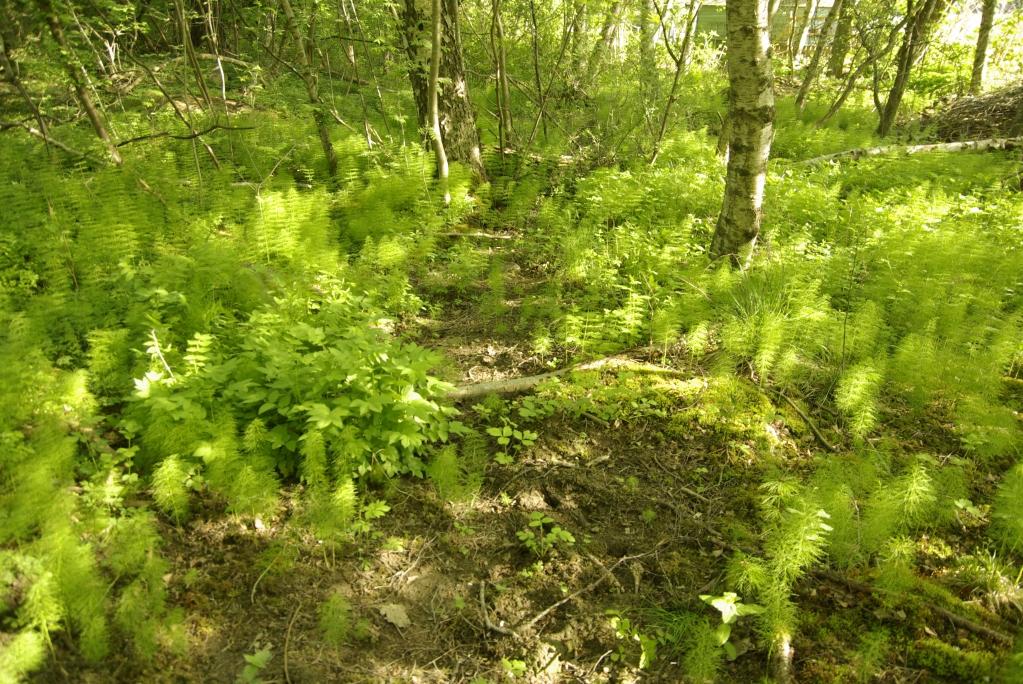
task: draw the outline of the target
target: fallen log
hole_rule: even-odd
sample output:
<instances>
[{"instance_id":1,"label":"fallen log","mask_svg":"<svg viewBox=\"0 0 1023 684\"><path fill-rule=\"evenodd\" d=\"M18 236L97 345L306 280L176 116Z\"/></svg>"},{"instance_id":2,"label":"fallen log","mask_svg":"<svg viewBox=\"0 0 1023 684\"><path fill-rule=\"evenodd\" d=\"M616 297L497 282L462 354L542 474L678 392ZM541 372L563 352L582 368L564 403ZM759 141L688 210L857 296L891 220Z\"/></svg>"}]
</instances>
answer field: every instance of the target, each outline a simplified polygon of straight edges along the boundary
<instances>
[{"instance_id":1,"label":"fallen log","mask_svg":"<svg viewBox=\"0 0 1023 684\"><path fill-rule=\"evenodd\" d=\"M492 394L505 395L523 393L533 388L546 380L565 375L571 372L610 369L675 377L688 377L683 371L658 365L633 360L620 357L607 357L577 364L553 371L536 375L457 386L449 395L455 401L480 398Z\"/></svg>"},{"instance_id":2,"label":"fallen log","mask_svg":"<svg viewBox=\"0 0 1023 684\"><path fill-rule=\"evenodd\" d=\"M904 146L899 145L868 148L861 148L823 155L796 162L796 165L810 165L842 158L849 158L854 159L892 154L909 155L932 152L985 151L1017 149L1023 147L1023 136L1013 138L995 138L979 140Z\"/></svg>"}]
</instances>

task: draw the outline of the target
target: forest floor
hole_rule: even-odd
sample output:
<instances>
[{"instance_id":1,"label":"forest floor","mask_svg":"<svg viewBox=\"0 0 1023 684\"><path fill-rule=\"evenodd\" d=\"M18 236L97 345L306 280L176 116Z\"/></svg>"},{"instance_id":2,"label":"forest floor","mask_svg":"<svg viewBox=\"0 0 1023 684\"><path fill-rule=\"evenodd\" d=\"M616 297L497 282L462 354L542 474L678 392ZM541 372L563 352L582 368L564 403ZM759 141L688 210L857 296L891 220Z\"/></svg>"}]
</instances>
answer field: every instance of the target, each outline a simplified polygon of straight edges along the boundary
<instances>
[{"instance_id":1,"label":"forest floor","mask_svg":"<svg viewBox=\"0 0 1023 684\"><path fill-rule=\"evenodd\" d=\"M742 434L768 407L777 455L797 469L821 448L799 414L745 382L747 402L722 407L709 395L717 379L670 351L641 349L633 357L683 370L667 378L608 371L575 374L567 380L608 401L632 405L610 407L611 421L592 413L576 417L557 411L539 423L538 438L507 464L488 459L480 489L460 502L441 497L433 481L407 478L379 484L376 494L388 502L391 511L347 546L331 549L287 523L301 498L299 488L285 493L278 515L267 520L226 517L221 502L206 499L207 509L179 528L164 522L162 553L172 565L165 579L172 605L183 608L190 650L185 657L162 654L147 665L127 654L112 657L104 671L84 666L69 643L57 642L50 665L34 682L236 682L247 656L267 649L271 658L258 675L263 682L575 682L681 681L684 649L672 640L673 616L687 611L705 614L713 626L719 616L698 597L723 592L727 557L745 547L756 548L756 497L762 473L751 445L743 444ZM882 623L904 643L939 633L947 642L985 646L976 636L936 617L908 616L841 582L817 577L797 586L803 628L793 641L797 681L841 681L854 675L863 635ZM469 309L444 320L422 320L413 337L444 354L446 365L436 372L458 385L542 373L546 366ZM725 666L725 681L757 681L769 667L750 625L739 621L730 638L738 656ZM330 592L341 592L352 606L349 642L338 649L325 645L316 612ZM516 536L538 512L573 534L574 544L558 544L540 558ZM880 668L882 682L942 681L911 665L905 651ZM463 407L465 421L481 431L487 427L475 408Z\"/></svg>"}]
</instances>

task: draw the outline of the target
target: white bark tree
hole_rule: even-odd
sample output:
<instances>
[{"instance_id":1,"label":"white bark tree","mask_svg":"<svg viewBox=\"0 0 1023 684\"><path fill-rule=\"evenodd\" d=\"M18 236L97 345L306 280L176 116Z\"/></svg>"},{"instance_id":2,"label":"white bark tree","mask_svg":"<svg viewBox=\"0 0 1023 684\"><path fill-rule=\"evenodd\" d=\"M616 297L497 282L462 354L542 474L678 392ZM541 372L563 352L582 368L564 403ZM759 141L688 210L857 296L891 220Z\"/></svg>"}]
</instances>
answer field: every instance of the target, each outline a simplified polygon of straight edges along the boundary
<instances>
[{"instance_id":1,"label":"white bark tree","mask_svg":"<svg viewBox=\"0 0 1023 684\"><path fill-rule=\"evenodd\" d=\"M712 258L728 257L737 262L739 250L759 236L767 165L772 140L775 111L768 17L768 0L728 0L726 5L727 65L729 80L729 153L723 204L711 245Z\"/></svg>"}]
</instances>

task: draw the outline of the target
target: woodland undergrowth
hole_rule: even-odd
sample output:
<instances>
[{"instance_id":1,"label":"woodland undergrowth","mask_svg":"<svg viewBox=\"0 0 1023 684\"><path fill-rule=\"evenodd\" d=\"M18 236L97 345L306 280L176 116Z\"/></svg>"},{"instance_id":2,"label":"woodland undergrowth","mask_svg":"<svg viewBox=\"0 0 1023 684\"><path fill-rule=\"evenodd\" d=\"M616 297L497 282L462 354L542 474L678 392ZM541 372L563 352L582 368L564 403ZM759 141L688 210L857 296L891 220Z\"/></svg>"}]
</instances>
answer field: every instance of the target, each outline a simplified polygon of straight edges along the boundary
<instances>
[{"instance_id":1,"label":"woodland undergrowth","mask_svg":"<svg viewBox=\"0 0 1023 684\"><path fill-rule=\"evenodd\" d=\"M854 108L819 130L783 105L767 195L765 236L746 270L711 267L704 252L720 205L724 169L705 130L680 134L665 143L657 162L565 169L556 156L531 160L475 189L463 169L454 169L448 208L433 186L431 158L416 146L366 148L358 137L339 141L339 187L315 181L316 142L280 143L291 122L245 113L218 142L236 163L217 169L192 143L168 141L119 168L55 164L29 140L8 140L0 154L0 372L2 593L5 640L0 652L0 679L13 679L42 666L56 633L69 632L85 658L99 663L114 649L129 648L139 659L186 648L182 610L167 601L157 517L175 525L195 514L197 500L215 501L225 514L254 518L273 515L283 484L303 485L299 523L331 545L364 533L389 508L377 485L393 476L430 476L447 491L460 491L465 447L484 438L444 397L451 386L433 376L443 359L409 340L422 316L443 316L452 303L473 300L495 335L523 341L549 367L644 346L711 378L699 420L741 404L752 412L744 458L755 463L761 481L756 545L733 552L728 586L760 610L749 611L766 651L784 647L800 627L794 588L810 573L828 567L868 578L894 602L972 595L980 610L1017 620L1022 607L1023 501L1020 414L1023 399L1023 199L1004 185L1016 162L998 154L932 155L809 167L798 160L870 140ZM796 401L824 420L829 447L808 463L772 449L771 409L749 397ZM691 676L706 679L720 666L720 642L702 617L674 617ZM507 459L530 441L528 431L555 410L593 410L552 385L499 438ZM947 563L944 583L922 573L927 542L953 529L970 537L973 551ZM445 235L468 223L512 236L506 251ZM320 612L347 619L343 596ZM1000 650L986 668L1014 667Z\"/></svg>"}]
</instances>

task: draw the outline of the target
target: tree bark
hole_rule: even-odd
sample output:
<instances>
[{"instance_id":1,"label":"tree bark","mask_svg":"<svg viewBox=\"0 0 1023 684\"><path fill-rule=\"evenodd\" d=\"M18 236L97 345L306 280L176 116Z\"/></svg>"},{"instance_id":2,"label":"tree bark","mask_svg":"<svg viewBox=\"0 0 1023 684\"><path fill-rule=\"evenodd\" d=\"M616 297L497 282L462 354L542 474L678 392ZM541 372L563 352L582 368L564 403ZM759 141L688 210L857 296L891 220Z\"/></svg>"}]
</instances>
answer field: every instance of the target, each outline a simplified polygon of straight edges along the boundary
<instances>
[{"instance_id":1,"label":"tree bark","mask_svg":"<svg viewBox=\"0 0 1023 684\"><path fill-rule=\"evenodd\" d=\"M793 68L797 68L801 66L804 54L809 44L809 39L819 4L819 0L808 0L805 15L801 15L802 19L799 31L799 36L793 51Z\"/></svg>"},{"instance_id":2,"label":"tree bark","mask_svg":"<svg viewBox=\"0 0 1023 684\"><path fill-rule=\"evenodd\" d=\"M295 42L298 50L300 63L302 67L302 75L306 88L308 98L313 107L313 115L331 178L336 178L338 165L338 161L331 139L327 113L318 92L317 74L313 67L312 50L307 44L303 37L298 25L296 16L289 0L281 0L281 5L286 17L287 29Z\"/></svg>"},{"instance_id":3,"label":"tree bark","mask_svg":"<svg viewBox=\"0 0 1023 684\"><path fill-rule=\"evenodd\" d=\"M493 0L492 7L491 42L494 55L496 76L495 91L498 111L499 125L499 135L500 155L504 155L506 146L511 145L512 129L512 119L510 107L510 90L506 67L506 53L500 0Z\"/></svg>"},{"instance_id":4,"label":"tree bark","mask_svg":"<svg viewBox=\"0 0 1023 684\"><path fill-rule=\"evenodd\" d=\"M845 72L845 63L849 52L855 9L855 0L845 0L841 7L838 16L834 39L832 43L828 64L828 73L834 77L841 77Z\"/></svg>"},{"instance_id":5,"label":"tree bark","mask_svg":"<svg viewBox=\"0 0 1023 684\"><path fill-rule=\"evenodd\" d=\"M430 66L428 89L428 110L431 128L431 139L436 159L438 178L444 193L445 204L450 204L450 193L448 187L448 178L449 172L447 155L443 141L439 115L439 79L442 48L442 0L432 0L432 32Z\"/></svg>"},{"instance_id":6,"label":"tree bark","mask_svg":"<svg viewBox=\"0 0 1023 684\"><path fill-rule=\"evenodd\" d=\"M0 33L0 62L8 81L18 92L31 112L39 126L38 130L47 147L50 143L49 132L43 116L22 82L19 74L19 70L9 56L7 43Z\"/></svg>"},{"instance_id":7,"label":"tree bark","mask_svg":"<svg viewBox=\"0 0 1023 684\"><path fill-rule=\"evenodd\" d=\"M659 81L655 39L660 27L651 21L655 11L654 0L642 0L639 9L639 54L641 83L640 84L644 110L649 125L649 117L658 99Z\"/></svg>"},{"instance_id":8,"label":"tree bark","mask_svg":"<svg viewBox=\"0 0 1023 684\"><path fill-rule=\"evenodd\" d=\"M886 101L881 109L878 130L878 134L883 137L888 135L895 122L902 99L908 86L912 68L925 49L932 30L941 19L950 0L919 0L915 3L911 0L907 13L910 18L905 27L904 38L896 57L897 71Z\"/></svg>"},{"instance_id":9,"label":"tree bark","mask_svg":"<svg viewBox=\"0 0 1023 684\"><path fill-rule=\"evenodd\" d=\"M650 164L656 163L660 150L660 146L666 133L668 124L673 106L677 102L681 78L688 69L691 56L699 10L702 5L702 0L690 0L687 8L685 20L685 31L682 42L677 49L673 48L666 34L664 44L675 67L673 78L658 130L653 142ZM662 26L666 26L667 22L666 9L654 0L654 6L657 11Z\"/></svg>"},{"instance_id":10,"label":"tree bark","mask_svg":"<svg viewBox=\"0 0 1023 684\"><path fill-rule=\"evenodd\" d=\"M103 144L113 162L119 166L123 163L123 159L115 146L79 72L79 67L76 67L58 15L49 0L37 0L40 8L45 16L49 29L62 55L63 65L71 81L77 97L85 112L97 136Z\"/></svg>"},{"instance_id":11,"label":"tree bark","mask_svg":"<svg viewBox=\"0 0 1023 684\"><path fill-rule=\"evenodd\" d=\"M458 0L441 0L441 46L439 74L446 81L438 87L438 114L442 142L449 159L467 164L477 178L485 178L479 134L476 125L475 111L470 101L462 54L460 34L458 26ZM402 41L410 62L409 76L417 109L420 129L426 133L424 143L434 145L429 138L432 125L429 109L429 78L432 44L430 6L421 0L403 0L400 9Z\"/></svg>"},{"instance_id":12,"label":"tree bark","mask_svg":"<svg viewBox=\"0 0 1023 684\"><path fill-rule=\"evenodd\" d=\"M795 99L795 104L797 111L802 112L806 100L813 83L817 76L824 51L843 5L843 0L836 0L828 14L822 27L821 34L815 46L811 60L806 68L800 88Z\"/></svg>"},{"instance_id":13,"label":"tree bark","mask_svg":"<svg viewBox=\"0 0 1023 684\"><path fill-rule=\"evenodd\" d=\"M608 9L599 39L592 49L587 65L584 86L589 86L598 76L602 68L605 55L609 50L620 23L625 5L624 0L615 0Z\"/></svg>"},{"instance_id":14,"label":"tree bark","mask_svg":"<svg viewBox=\"0 0 1023 684\"><path fill-rule=\"evenodd\" d=\"M194 23L190 23L182 0L175 0L174 4L176 17L179 31L186 58L202 97L209 111L213 112L213 103L207 87L203 73L195 51L195 42Z\"/></svg>"},{"instance_id":15,"label":"tree bark","mask_svg":"<svg viewBox=\"0 0 1023 684\"><path fill-rule=\"evenodd\" d=\"M726 8L727 67L729 78L730 124L729 155L723 204L709 252L713 258L728 257L737 263L740 249L757 238L760 230L766 173L772 138L775 111L768 20L768 0L728 0Z\"/></svg>"},{"instance_id":16,"label":"tree bark","mask_svg":"<svg viewBox=\"0 0 1023 684\"><path fill-rule=\"evenodd\" d=\"M540 55L539 43L540 37L536 11L535 0L530 0L530 14L532 34L531 38L532 56L534 71L535 85L538 98L542 98L544 93L542 85ZM548 135L546 115L541 111L541 117L543 128L544 139L546 142Z\"/></svg>"},{"instance_id":17,"label":"tree bark","mask_svg":"<svg viewBox=\"0 0 1023 684\"><path fill-rule=\"evenodd\" d=\"M997 0L983 0L982 15L971 75L970 94L979 95L983 87L983 78L987 55L987 51L997 5Z\"/></svg>"}]
</instances>

